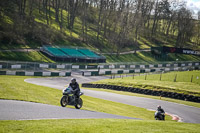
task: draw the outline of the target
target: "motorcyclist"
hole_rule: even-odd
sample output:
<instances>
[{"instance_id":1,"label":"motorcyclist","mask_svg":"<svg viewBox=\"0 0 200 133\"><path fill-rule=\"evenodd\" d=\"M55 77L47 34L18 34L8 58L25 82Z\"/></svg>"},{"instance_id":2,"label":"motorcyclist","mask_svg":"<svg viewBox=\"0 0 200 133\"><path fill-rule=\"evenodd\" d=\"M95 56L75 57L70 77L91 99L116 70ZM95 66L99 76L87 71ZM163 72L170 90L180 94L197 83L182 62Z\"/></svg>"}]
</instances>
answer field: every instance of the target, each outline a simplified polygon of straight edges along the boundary
<instances>
[{"instance_id":1,"label":"motorcyclist","mask_svg":"<svg viewBox=\"0 0 200 133\"><path fill-rule=\"evenodd\" d=\"M80 96L79 97L80 91L79 84L77 83L75 78L72 78L71 81L71 83L70 83L68 88L72 88L72 93L73 91L75 98L76 96L76 103L77 101L78 100Z\"/></svg>"},{"instance_id":2,"label":"motorcyclist","mask_svg":"<svg viewBox=\"0 0 200 133\"><path fill-rule=\"evenodd\" d=\"M165 119L165 113L164 108L163 110L159 104L157 107L157 108L156 112L155 117L159 117L159 115L162 115L164 121Z\"/></svg>"}]
</instances>

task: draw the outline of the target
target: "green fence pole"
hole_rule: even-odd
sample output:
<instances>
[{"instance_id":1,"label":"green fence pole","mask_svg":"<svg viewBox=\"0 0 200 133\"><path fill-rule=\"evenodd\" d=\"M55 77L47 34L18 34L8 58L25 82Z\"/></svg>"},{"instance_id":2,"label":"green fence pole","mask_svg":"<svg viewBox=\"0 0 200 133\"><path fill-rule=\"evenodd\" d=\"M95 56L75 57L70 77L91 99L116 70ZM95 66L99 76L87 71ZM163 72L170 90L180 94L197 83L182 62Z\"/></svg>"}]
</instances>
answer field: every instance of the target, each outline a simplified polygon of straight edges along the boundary
<instances>
[{"instance_id":1,"label":"green fence pole","mask_svg":"<svg viewBox=\"0 0 200 133\"><path fill-rule=\"evenodd\" d=\"M160 82L162 79L162 72L160 75Z\"/></svg>"},{"instance_id":2,"label":"green fence pole","mask_svg":"<svg viewBox=\"0 0 200 133\"><path fill-rule=\"evenodd\" d=\"M145 76L145 81L147 78L147 73Z\"/></svg>"},{"instance_id":3,"label":"green fence pole","mask_svg":"<svg viewBox=\"0 0 200 133\"><path fill-rule=\"evenodd\" d=\"M176 81L177 75L176 73L174 80L175 83Z\"/></svg>"},{"instance_id":4,"label":"green fence pole","mask_svg":"<svg viewBox=\"0 0 200 133\"><path fill-rule=\"evenodd\" d=\"M193 74L191 77L191 83L193 80Z\"/></svg>"}]
</instances>

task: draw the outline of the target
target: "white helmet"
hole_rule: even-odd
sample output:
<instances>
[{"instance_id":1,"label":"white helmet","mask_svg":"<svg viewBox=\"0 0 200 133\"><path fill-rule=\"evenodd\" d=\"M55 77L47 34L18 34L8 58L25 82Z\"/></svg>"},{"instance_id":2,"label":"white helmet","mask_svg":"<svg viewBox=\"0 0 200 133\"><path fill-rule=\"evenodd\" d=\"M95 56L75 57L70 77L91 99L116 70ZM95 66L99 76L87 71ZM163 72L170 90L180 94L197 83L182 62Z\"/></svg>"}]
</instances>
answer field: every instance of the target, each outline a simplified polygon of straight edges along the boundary
<instances>
[{"instance_id":1,"label":"white helmet","mask_svg":"<svg viewBox=\"0 0 200 133\"><path fill-rule=\"evenodd\" d=\"M159 105L158 104L157 108L161 109L161 106Z\"/></svg>"},{"instance_id":2,"label":"white helmet","mask_svg":"<svg viewBox=\"0 0 200 133\"><path fill-rule=\"evenodd\" d=\"M77 79L73 78L72 77L71 82L74 81L76 82L76 80Z\"/></svg>"}]
</instances>

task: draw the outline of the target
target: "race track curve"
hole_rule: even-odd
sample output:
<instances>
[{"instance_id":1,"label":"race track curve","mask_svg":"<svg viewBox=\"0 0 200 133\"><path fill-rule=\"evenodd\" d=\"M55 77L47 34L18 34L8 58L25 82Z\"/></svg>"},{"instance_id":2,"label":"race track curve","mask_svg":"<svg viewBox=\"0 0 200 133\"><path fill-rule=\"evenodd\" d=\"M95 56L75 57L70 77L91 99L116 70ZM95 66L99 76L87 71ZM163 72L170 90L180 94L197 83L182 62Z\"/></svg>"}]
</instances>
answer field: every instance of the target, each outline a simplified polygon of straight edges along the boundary
<instances>
[{"instance_id":1,"label":"race track curve","mask_svg":"<svg viewBox=\"0 0 200 133\"><path fill-rule=\"evenodd\" d=\"M82 89L83 90L85 95L98 98L126 104L144 108L154 110L156 109L157 105L161 105L167 113L179 116L183 122L192 123L200 123L200 108L193 107L181 104L174 103L165 101L147 98L133 96L123 95L112 93L107 92L90 90ZM71 81L69 80L73 77L56 77L52 78L40 78L26 79L25 81L29 83L50 87L58 89L62 89ZM96 76L86 77L73 75L74 79L75 77L79 83L85 83L97 80L108 78L109 77L103 76Z\"/></svg>"}]
</instances>

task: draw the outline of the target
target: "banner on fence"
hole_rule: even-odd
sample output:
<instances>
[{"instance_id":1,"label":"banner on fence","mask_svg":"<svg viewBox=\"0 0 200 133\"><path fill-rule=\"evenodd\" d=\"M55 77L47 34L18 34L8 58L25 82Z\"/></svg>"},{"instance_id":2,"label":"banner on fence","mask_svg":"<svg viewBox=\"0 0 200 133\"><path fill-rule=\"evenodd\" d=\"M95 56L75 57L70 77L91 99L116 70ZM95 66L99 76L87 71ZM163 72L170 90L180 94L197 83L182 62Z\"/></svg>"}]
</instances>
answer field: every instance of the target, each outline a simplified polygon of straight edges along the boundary
<instances>
[{"instance_id":1,"label":"banner on fence","mask_svg":"<svg viewBox=\"0 0 200 133\"><path fill-rule=\"evenodd\" d=\"M200 51L196 51L191 49L181 48L172 47L168 47L162 46L164 47L152 47L151 50L152 54L159 54L174 53L183 54L198 55L199 56L200 55Z\"/></svg>"}]
</instances>

